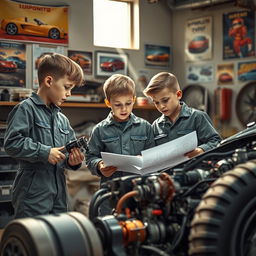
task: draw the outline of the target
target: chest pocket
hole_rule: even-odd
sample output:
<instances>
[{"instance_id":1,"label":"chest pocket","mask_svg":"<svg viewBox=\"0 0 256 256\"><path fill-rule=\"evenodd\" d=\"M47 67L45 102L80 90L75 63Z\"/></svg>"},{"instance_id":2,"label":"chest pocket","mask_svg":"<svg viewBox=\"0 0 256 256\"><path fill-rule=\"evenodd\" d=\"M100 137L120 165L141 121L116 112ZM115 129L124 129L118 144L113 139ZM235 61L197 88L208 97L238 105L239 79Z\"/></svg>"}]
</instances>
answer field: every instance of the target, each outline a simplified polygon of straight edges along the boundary
<instances>
[{"instance_id":1,"label":"chest pocket","mask_svg":"<svg viewBox=\"0 0 256 256\"><path fill-rule=\"evenodd\" d=\"M105 147L105 151L107 152L120 153L121 150L120 145L120 141L119 137L112 137L110 138L102 139L102 143L103 143Z\"/></svg>"},{"instance_id":2,"label":"chest pocket","mask_svg":"<svg viewBox=\"0 0 256 256\"><path fill-rule=\"evenodd\" d=\"M33 132L34 134L34 139L35 141L39 141L44 144L48 144L51 140L52 141L51 131L51 127L49 123L41 121L42 120L35 120L35 128Z\"/></svg>"},{"instance_id":3,"label":"chest pocket","mask_svg":"<svg viewBox=\"0 0 256 256\"><path fill-rule=\"evenodd\" d=\"M62 143L66 144L68 142L69 136L69 130L64 128L59 127L59 132L61 140L61 144L64 144Z\"/></svg>"},{"instance_id":4,"label":"chest pocket","mask_svg":"<svg viewBox=\"0 0 256 256\"><path fill-rule=\"evenodd\" d=\"M164 143L168 141L168 134L162 133L160 134L159 134L154 138L155 140L156 145L159 145Z\"/></svg>"},{"instance_id":5,"label":"chest pocket","mask_svg":"<svg viewBox=\"0 0 256 256\"><path fill-rule=\"evenodd\" d=\"M131 141L133 145L134 152L134 156L135 155L141 154L141 151L147 148L146 147L147 136L131 135Z\"/></svg>"}]
</instances>

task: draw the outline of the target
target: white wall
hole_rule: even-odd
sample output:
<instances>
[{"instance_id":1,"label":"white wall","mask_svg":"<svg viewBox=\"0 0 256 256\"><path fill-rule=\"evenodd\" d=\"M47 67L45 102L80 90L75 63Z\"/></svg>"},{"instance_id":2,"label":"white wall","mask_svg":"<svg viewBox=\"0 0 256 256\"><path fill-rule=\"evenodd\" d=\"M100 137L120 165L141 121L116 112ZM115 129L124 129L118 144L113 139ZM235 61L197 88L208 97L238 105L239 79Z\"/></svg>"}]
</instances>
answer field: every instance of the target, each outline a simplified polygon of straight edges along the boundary
<instances>
[{"instance_id":1,"label":"white wall","mask_svg":"<svg viewBox=\"0 0 256 256\"><path fill-rule=\"evenodd\" d=\"M136 82L140 70L147 71L150 77L163 69L153 69L144 66L144 44L154 44L167 46L171 46L171 35L170 30L171 19L170 10L162 3L154 4L150 4L145 0L140 0L140 50L124 50L128 55L130 65L129 68L129 74ZM51 1L43 0L24 0L22 1L28 3L47 4L51 5L58 4L66 4L70 6L69 11L69 44L68 49L73 50L90 51L94 52L99 50L110 51L114 52L119 50L112 48L95 47L93 44L93 0L55 0ZM87 76L87 80L95 80L94 76ZM30 79L30 71L28 66L28 79ZM30 50L28 45L28 58L30 58L29 52ZM31 80L27 80L29 85ZM169 68L164 69L170 71ZM106 25L107 27L107 20Z\"/></svg>"},{"instance_id":2,"label":"white wall","mask_svg":"<svg viewBox=\"0 0 256 256\"><path fill-rule=\"evenodd\" d=\"M186 65L193 63L191 62L189 63L185 61L184 44L185 46L185 25L187 20L206 16L213 16L213 56L212 60L203 61L199 62L192 62L198 64L202 64L207 63L214 64L215 70L216 71L217 64L234 63L235 73L237 68L237 62L242 60L237 59L223 60L222 57L222 43L223 45L222 37L222 17L223 13L226 13L239 10L243 10L234 6L234 4L228 4L224 5L221 5L202 10L185 10L173 11L172 14L173 23L172 30L173 45L174 51L174 58L173 73L176 74L182 87L183 88L188 85L186 79ZM233 128L240 130L244 128L241 124L237 117L235 109L235 103L239 90L243 87L244 83L238 82L236 78L233 83L235 84L222 86L222 87L229 88L233 89L232 102L232 114L230 122L220 124L224 127L219 127L223 129L229 130ZM218 86L216 76L214 82L200 83L200 84L206 87L210 95L211 103L213 110L214 99L213 95L214 91ZM252 58L244 58L243 61L252 60Z\"/></svg>"}]
</instances>

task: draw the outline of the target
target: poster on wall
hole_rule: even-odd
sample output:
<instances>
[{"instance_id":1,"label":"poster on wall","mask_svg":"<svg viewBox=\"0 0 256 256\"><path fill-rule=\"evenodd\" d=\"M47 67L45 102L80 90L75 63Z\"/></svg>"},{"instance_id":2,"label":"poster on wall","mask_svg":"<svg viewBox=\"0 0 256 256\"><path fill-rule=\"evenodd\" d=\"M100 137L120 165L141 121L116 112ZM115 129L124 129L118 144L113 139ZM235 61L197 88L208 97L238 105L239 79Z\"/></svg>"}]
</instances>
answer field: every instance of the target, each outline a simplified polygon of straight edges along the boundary
<instances>
[{"instance_id":1,"label":"poster on wall","mask_svg":"<svg viewBox=\"0 0 256 256\"><path fill-rule=\"evenodd\" d=\"M238 65L237 70L237 74L238 80L242 82L249 81L256 81L256 61L252 61L248 62L239 62Z\"/></svg>"},{"instance_id":2,"label":"poster on wall","mask_svg":"<svg viewBox=\"0 0 256 256\"><path fill-rule=\"evenodd\" d=\"M0 38L6 40L11 41L9 40L32 42L37 42L54 44L67 45L68 43L68 6L57 6L41 5L28 3L24 3L16 1L8 0L0 0L0 15L1 19Z\"/></svg>"},{"instance_id":3,"label":"poster on wall","mask_svg":"<svg viewBox=\"0 0 256 256\"><path fill-rule=\"evenodd\" d=\"M238 12L234 12L223 14L223 59L243 58L255 55L255 45L254 41L255 25L255 16L254 11L240 11Z\"/></svg>"},{"instance_id":4,"label":"poster on wall","mask_svg":"<svg viewBox=\"0 0 256 256\"><path fill-rule=\"evenodd\" d=\"M217 76L218 85L224 85L233 84L234 82L234 64L232 63L228 63L226 64L218 64L217 67L216 78Z\"/></svg>"},{"instance_id":5,"label":"poster on wall","mask_svg":"<svg viewBox=\"0 0 256 256\"><path fill-rule=\"evenodd\" d=\"M185 57L186 61L194 61L211 59L212 57L212 16L209 16L205 17L188 20L186 24L185 33Z\"/></svg>"},{"instance_id":6,"label":"poster on wall","mask_svg":"<svg viewBox=\"0 0 256 256\"><path fill-rule=\"evenodd\" d=\"M74 61L80 65L84 72L84 74L88 75L92 75L92 52L81 51L69 50L68 51L68 57L69 57Z\"/></svg>"},{"instance_id":7,"label":"poster on wall","mask_svg":"<svg viewBox=\"0 0 256 256\"><path fill-rule=\"evenodd\" d=\"M4 42L0 42L0 86L25 87L26 67L26 46L25 44L17 43L13 43L2 41Z\"/></svg>"},{"instance_id":8,"label":"poster on wall","mask_svg":"<svg viewBox=\"0 0 256 256\"><path fill-rule=\"evenodd\" d=\"M44 46L36 44L33 44L32 47L32 67L33 85L33 89L37 89L39 85L38 83L37 72L38 67L39 63L39 59L44 55L48 53L59 53L65 55L65 48L62 46L54 47L56 46L49 47L51 46Z\"/></svg>"},{"instance_id":9,"label":"poster on wall","mask_svg":"<svg viewBox=\"0 0 256 256\"><path fill-rule=\"evenodd\" d=\"M125 53L108 52L96 51L95 54L95 76L98 77L108 77L114 74L120 74L127 75L128 73L128 55Z\"/></svg>"},{"instance_id":10,"label":"poster on wall","mask_svg":"<svg viewBox=\"0 0 256 256\"><path fill-rule=\"evenodd\" d=\"M211 64L202 65L188 65L187 68L187 83L192 83L205 82L210 82L214 80L214 66Z\"/></svg>"},{"instance_id":11,"label":"poster on wall","mask_svg":"<svg viewBox=\"0 0 256 256\"><path fill-rule=\"evenodd\" d=\"M164 46L148 44L145 44L145 65L151 67L160 67L158 68L169 67L170 65L170 47L168 46Z\"/></svg>"}]
</instances>

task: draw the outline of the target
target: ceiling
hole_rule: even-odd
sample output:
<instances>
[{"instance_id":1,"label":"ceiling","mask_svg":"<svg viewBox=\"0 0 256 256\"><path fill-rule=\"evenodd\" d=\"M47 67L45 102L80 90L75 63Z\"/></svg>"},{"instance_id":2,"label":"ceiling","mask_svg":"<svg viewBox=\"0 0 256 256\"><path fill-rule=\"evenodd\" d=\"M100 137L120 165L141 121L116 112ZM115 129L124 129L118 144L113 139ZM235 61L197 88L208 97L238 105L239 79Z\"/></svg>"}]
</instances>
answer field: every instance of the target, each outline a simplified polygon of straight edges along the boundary
<instances>
[{"instance_id":1,"label":"ceiling","mask_svg":"<svg viewBox=\"0 0 256 256\"><path fill-rule=\"evenodd\" d=\"M185 9L198 9L207 8L219 5L225 4L232 3L236 6L249 9L256 10L256 0L166 0L169 7L170 8L174 10Z\"/></svg>"}]
</instances>

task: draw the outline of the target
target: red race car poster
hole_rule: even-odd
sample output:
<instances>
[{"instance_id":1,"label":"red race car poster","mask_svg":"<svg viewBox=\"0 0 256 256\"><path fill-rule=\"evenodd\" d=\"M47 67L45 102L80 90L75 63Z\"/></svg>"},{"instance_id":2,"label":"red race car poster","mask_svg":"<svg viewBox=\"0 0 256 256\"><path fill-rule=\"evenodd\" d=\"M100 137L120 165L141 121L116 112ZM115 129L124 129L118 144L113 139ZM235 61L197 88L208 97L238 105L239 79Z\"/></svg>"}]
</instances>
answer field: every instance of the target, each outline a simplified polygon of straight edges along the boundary
<instances>
[{"instance_id":1,"label":"red race car poster","mask_svg":"<svg viewBox=\"0 0 256 256\"><path fill-rule=\"evenodd\" d=\"M7 86L18 87L25 87L26 59L26 44L5 42L3 41L4 42L0 42L0 86L4 86L3 87Z\"/></svg>"},{"instance_id":2,"label":"red race car poster","mask_svg":"<svg viewBox=\"0 0 256 256\"><path fill-rule=\"evenodd\" d=\"M254 11L241 11L239 12L234 12L223 14L223 59L242 58L256 55L255 54L255 49L254 36L255 30Z\"/></svg>"},{"instance_id":3,"label":"red race car poster","mask_svg":"<svg viewBox=\"0 0 256 256\"><path fill-rule=\"evenodd\" d=\"M37 42L55 44L68 45L68 6L54 6L38 5L9 0L0 0L0 15L1 19L0 28L0 38L2 39L20 41L33 42Z\"/></svg>"},{"instance_id":4,"label":"red race car poster","mask_svg":"<svg viewBox=\"0 0 256 256\"><path fill-rule=\"evenodd\" d=\"M186 24L185 33L185 56L187 61L194 61L210 59L212 58L212 17L210 16L206 16L208 17L204 17L196 19L188 20Z\"/></svg>"}]
</instances>

